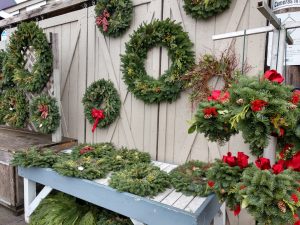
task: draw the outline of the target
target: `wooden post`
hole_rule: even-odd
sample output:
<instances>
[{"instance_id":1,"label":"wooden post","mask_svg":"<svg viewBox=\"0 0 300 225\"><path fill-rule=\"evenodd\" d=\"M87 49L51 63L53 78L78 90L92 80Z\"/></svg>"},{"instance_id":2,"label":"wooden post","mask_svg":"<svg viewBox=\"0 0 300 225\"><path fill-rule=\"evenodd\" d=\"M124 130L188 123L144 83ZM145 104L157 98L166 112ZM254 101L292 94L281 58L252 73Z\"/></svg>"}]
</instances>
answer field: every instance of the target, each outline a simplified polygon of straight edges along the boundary
<instances>
[{"instance_id":1,"label":"wooden post","mask_svg":"<svg viewBox=\"0 0 300 225\"><path fill-rule=\"evenodd\" d=\"M30 207L31 202L35 199L36 195L36 183L28 179L24 178L24 206L25 222L28 223L29 223L30 211L29 207Z\"/></svg>"}]
</instances>

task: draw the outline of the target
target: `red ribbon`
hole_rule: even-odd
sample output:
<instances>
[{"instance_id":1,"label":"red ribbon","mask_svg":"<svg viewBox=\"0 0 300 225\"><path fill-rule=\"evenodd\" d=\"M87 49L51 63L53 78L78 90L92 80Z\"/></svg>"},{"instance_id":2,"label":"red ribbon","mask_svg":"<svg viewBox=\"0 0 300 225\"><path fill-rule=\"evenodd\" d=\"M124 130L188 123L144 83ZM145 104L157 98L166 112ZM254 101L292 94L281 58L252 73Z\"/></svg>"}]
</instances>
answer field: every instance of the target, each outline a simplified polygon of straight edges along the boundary
<instances>
[{"instance_id":1,"label":"red ribbon","mask_svg":"<svg viewBox=\"0 0 300 225\"><path fill-rule=\"evenodd\" d=\"M45 119L48 117L49 112L48 105L39 105L38 108L39 112L41 112L41 116L44 120Z\"/></svg>"},{"instance_id":2,"label":"red ribbon","mask_svg":"<svg viewBox=\"0 0 300 225\"><path fill-rule=\"evenodd\" d=\"M266 79L267 79L272 82L279 83L279 84L283 82L284 81L284 77L279 73L275 70L269 70L265 72L264 77Z\"/></svg>"},{"instance_id":3,"label":"red ribbon","mask_svg":"<svg viewBox=\"0 0 300 225\"><path fill-rule=\"evenodd\" d=\"M101 15L96 18L96 23L98 26L102 26L104 32L107 32L108 30L109 23L108 20L110 17L110 15L108 11L107 10L106 8Z\"/></svg>"},{"instance_id":4,"label":"red ribbon","mask_svg":"<svg viewBox=\"0 0 300 225\"><path fill-rule=\"evenodd\" d=\"M99 110L95 108L93 108L91 114L92 112L92 116L94 119L95 120L93 125L92 132L94 133L95 130L100 120L104 119L105 118L104 111L105 110Z\"/></svg>"}]
</instances>

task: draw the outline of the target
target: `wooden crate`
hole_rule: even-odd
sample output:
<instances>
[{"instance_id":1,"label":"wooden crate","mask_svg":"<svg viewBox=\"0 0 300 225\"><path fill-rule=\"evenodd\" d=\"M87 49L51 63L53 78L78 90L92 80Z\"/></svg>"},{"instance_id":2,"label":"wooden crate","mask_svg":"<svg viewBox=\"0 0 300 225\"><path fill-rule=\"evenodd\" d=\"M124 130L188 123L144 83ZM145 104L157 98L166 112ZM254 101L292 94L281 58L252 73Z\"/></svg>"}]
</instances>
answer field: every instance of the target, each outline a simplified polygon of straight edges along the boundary
<instances>
[{"instance_id":1,"label":"wooden crate","mask_svg":"<svg viewBox=\"0 0 300 225\"><path fill-rule=\"evenodd\" d=\"M9 208L17 213L23 211L23 181L18 175L17 168L11 165L10 161L12 158L13 152L22 151L26 150L27 148L35 146L36 147L43 148L44 147L54 149L52 150L57 151L65 149L70 148L77 144L76 140L68 138L63 138L62 142L56 143L51 142L51 135L46 135L21 129L17 129L9 128L4 126L0 126L0 204L5 206Z\"/></svg>"}]
</instances>

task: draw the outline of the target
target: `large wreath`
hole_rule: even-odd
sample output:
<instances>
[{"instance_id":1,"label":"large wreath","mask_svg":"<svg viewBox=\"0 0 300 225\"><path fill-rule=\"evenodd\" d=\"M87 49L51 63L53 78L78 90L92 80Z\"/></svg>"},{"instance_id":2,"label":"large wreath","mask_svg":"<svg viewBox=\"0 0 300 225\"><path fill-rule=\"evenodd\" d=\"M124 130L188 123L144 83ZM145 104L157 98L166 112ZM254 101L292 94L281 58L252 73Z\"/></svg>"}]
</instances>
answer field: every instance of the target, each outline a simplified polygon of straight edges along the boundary
<instances>
[{"instance_id":1,"label":"large wreath","mask_svg":"<svg viewBox=\"0 0 300 225\"><path fill-rule=\"evenodd\" d=\"M87 118L89 122L93 124L93 133L97 127L102 128L106 127L112 123L116 120L120 113L121 102L120 97L112 82L102 79L91 84L86 91L82 101L84 105L84 111Z\"/></svg>"},{"instance_id":2,"label":"large wreath","mask_svg":"<svg viewBox=\"0 0 300 225\"><path fill-rule=\"evenodd\" d=\"M172 102L178 98L183 87L183 83L181 77L190 67L194 65L194 53L192 49L193 44L191 42L187 33L183 31L182 26L169 19L162 21L155 20L149 24L142 24L133 34L130 41L126 45L126 50L125 55L122 55L122 65L124 76L124 81L128 86L128 90L134 94L138 98L147 103L158 103L164 101ZM147 74L145 67L145 62L148 51L157 46L167 47L168 53L172 61L170 68L158 79L155 79Z\"/></svg>"},{"instance_id":3,"label":"large wreath","mask_svg":"<svg viewBox=\"0 0 300 225\"><path fill-rule=\"evenodd\" d=\"M98 0L95 8L96 18L96 23L99 29L103 34L108 36L117 37L123 34L129 27L131 23L132 19L133 9L133 5L131 0Z\"/></svg>"},{"instance_id":4,"label":"large wreath","mask_svg":"<svg viewBox=\"0 0 300 225\"><path fill-rule=\"evenodd\" d=\"M8 55L4 65L4 76L8 78L13 76L13 80L18 86L26 91L33 92L40 92L48 81L52 71L52 61L53 61L51 49L47 41L46 35L44 34L42 29L37 26L33 21L28 23L21 23L18 27L17 31L11 36L10 43L8 47ZM27 57L28 51L32 53L33 51L35 56L34 64L32 66L30 73L25 67L31 57Z\"/></svg>"},{"instance_id":5,"label":"large wreath","mask_svg":"<svg viewBox=\"0 0 300 225\"><path fill-rule=\"evenodd\" d=\"M34 125L37 129L40 132L48 134L55 132L59 125L60 117L59 110L56 99L46 95L42 95L33 99L32 103L30 105L30 121L32 121Z\"/></svg>"},{"instance_id":6,"label":"large wreath","mask_svg":"<svg viewBox=\"0 0 300 225\"><path fill-rule=\"evenodd\" d=\"M187 14L191 15L193 18L198 19L207 19L220 13L221 13L229 7L231 3L231 0L184 0L184 8Z\"/></svg>"}]
</instances>

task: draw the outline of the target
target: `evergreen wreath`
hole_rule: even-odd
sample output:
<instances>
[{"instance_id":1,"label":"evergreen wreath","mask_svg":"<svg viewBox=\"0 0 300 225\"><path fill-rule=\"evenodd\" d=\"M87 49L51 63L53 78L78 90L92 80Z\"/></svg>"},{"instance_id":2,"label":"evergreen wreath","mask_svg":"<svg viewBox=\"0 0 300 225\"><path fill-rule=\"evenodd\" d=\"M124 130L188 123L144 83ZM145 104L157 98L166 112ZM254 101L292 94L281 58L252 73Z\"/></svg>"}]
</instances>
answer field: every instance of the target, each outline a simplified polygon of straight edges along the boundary
<instances>
[{"instance_id":1,"label":"evergreen wreath","mask_svg":"<svg viewBox=\"0 0 300 225\"><path fill-rule=\"evenodd\" d=\"M32 121L34 125L37 129L40 132L48 134L55 132L59 125L60 121L60 117L59 110L56 99L46 95L43 94L34 98L32 101L30 105L30 121Z\"/></svg>"},{"instance_id":2,"label":"evergreen wreath","mask_svg":"<svg viewBox=\"0 0 300 225\"><path fill-rule=\"evenodd\" d=\"M178 192L182 192L187 195L201 196L205 196L209 195L212 191L208 187L206 175L207 170L210 168L210 164L205 163L198 161L190 161L180 166L171 171L169 175L170 175L171 182L173 186L176 190Z\"/></svg>"},{"instance_id":3,"label":"evergreen wreath","mask_svg":"<svg viewBox=\"0 0 300 225\"><path fill-rule=\"evenodd\" d=\"M133 14L133 4L131 0L98 0L95 8L96 18L96 23L100 31L105 35L114 37L118 37L122 35L130 26L132 20Z\"/></svg>"},{"instance_id":4,"label":"evergreen wreath","mask_svg":"<svg viewBox=\"0 0 300 225\"><path fill-rule=\"evenodd\" d=\"M82 101L84 108L85 115L90 123L94 125L92 131L94 132L97 127L101 128L105 128L116 120L120 113L121 103L120 97L116 89L111 81L103 80L105 79L101 79L96 81L90 85L87 89L85 93Z\"/></svg>"},{"instance_id":5,"label":"evergreen wreath","mask_svg":"<svg viewBox=\"0 0 300 225\"><path fill-rule=\"evenodd\" d=\"M155 20L149 24L143 24L131 35L131 39L126 45L125 55L121 56L123 76L124 80L128 87L128 91L132 92L136 98L143 100L146 103L158 103L163 101L172 102L178 98L183 87L183 81L181 80L181 76L194 65L194 53L192 49L193 44L191 42L187 33L183 31L182 26L169 19L163 21ZM145 67L145 62L148 51L157 46L167 48L169 56L172 61L170 68L162 75L157 80L147 74Z\"/></svg>"},{"instance_id":6,"label":"evergreen wreath","mask_svg":"<svg viewBox=\"0 0 300 225\"><path fill-rule=\"evenodd\" d=\"M28 103L25 95L22 91L14 89L7 89L3 95L2 102L0 103L1 107L0 111L1 111L0 115L5 115L3 119L4 123L5 123L13 127L21 128L25 126L25 123L28 117Z\"/></svg>"},{"instance_id":7,"label":"evergreen wreath","mask_svg":"<svg viewBox=\"0 0 300 225\"><path fill-rule=\"evenodd\" d=\"M73 148L72 151L71 155L73 159L77 159L83 157L90 157L94 159L97 159L109 157L110 158L114 156L116 151L116 147L111 143L100 143L96 144L80 144L80 145Z\"/></svg>"},{"instance_id":8,"label":"evergreen wreath","mask_svg":"<svg viewBox=\"0 0 300 225\"><path fill-rule=\"evenodd\" d=\"M183 6L186 13L190 15L195 19L207 19L211 17L221 13L225 10L230 7L231 1L232 0L184 0L184 6Z\"/></svg>"},{"instance_id":9,"label":"evergreen wreath","mask_svg":"<svg viewBox=\"0 0 300 225\"><path fill-rule=\"evenodd\" d=\"M121 192L127 192L138 195L143 197L148 196L154 196L163 191L170 186L170 179L167 173L161 170L157 167L149 164L145 164L141 163L142 164L136 164L129 167L119 172L114 173L111 177L110 182L109 180L109 185L114 188Z\"/></svg>"},{"instance_id":10,"label":"evergreen wreath","mask_svg":"<svg viewBox=\"0 0 300 225\"><path fill-rule=\"evenodd\" d=\"M44 34L42 29L38 27L35 22L30 22L26 23L21 23L18 27L17 31L12 34L8 48L8 55L4 65L4 76L9 83L10 77L13 76L13 82L17 84L21 88L29 92L40 92L44 87L48 81L52 71L52 61L53 61L51 49L47 41L46 35ZM36 60L32 68L32 71L30 72L24 68L27 62L26 56L24 56L31 47L33 48L35 54Z\"/></svg>"}]
</instances>

